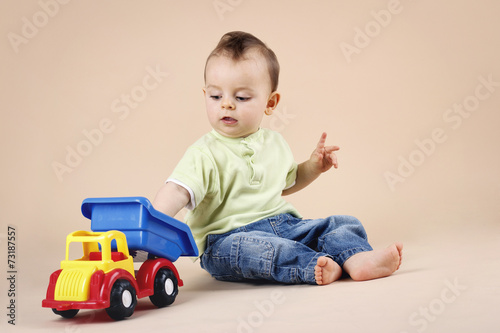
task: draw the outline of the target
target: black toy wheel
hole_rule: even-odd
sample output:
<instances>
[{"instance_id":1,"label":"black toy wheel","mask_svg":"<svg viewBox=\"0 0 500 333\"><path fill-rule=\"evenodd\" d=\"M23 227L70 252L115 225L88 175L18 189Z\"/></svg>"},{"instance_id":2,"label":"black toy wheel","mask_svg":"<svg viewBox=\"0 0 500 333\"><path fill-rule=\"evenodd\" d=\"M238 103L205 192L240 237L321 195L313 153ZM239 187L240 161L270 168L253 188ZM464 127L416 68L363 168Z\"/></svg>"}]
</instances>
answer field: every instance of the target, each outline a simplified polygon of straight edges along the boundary
<instances>
[{"instance_id":1,"label":"black toy wheel","mask_svg":"<svg viewBox=\"0 0 500 333\"><path fill-rule=\"evenodd\" d=\"M64 318L70 319L76 316L79 311L78 309L65 310L61 311L57 310L53 308L52 311L56 314L61 316Z\"/></svg>"},{"instance_id":2,"label":"black toy wheel","mask_svg":"<svg viewBox=\"0 0 500 333\"><path fill-rule=\"evenodd\" d=\"M112 288L110 295L110 307L107 308L106 311L111 318L115 320L121 320L132 315L137 304L136 291L129 281L121 279L116 281Z\"/></svg>"},{"instance_id":3,"label":"black toy wheel","mask_svg":"<svg viewBox=\"0 0 500 333\"><path fill-rule=\"evenodd\" d=\"M170 269L166 268L161 268L157 273L155 277L154 286L154 295L150 296L150 299L153 304L158 307L164 307L169 305L173 303L178 293L178 283L177 279L175 275Z\"/></svg>"}]
</instances>

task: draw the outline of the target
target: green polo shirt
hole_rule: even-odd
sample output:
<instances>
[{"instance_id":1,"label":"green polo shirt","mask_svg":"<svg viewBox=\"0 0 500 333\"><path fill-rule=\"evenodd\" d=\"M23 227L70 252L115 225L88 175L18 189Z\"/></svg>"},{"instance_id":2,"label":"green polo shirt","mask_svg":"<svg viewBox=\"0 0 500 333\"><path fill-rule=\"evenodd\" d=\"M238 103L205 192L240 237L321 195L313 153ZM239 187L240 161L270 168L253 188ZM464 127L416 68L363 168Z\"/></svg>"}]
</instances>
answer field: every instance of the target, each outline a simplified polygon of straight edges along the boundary
<instances>
[{"instance_id":1,"label":"green polo shirt","mask_svg":"<svg viewBox=\"0 0 500 333\"><path fill-rule=\"evenodd\" d=\"M190 227L201 255L205 249L207 235L225 233L237 228L262 219L284 213L290 213L300 218L300 215L292 205L283 199L282 191L295 183L297 167L289 146L279 133L263 128L245 138L227 138L213 130L190 146L168 180L187 188L192 198L187 207L189 211L184 220Z\"/></svg>"}]
</instances>

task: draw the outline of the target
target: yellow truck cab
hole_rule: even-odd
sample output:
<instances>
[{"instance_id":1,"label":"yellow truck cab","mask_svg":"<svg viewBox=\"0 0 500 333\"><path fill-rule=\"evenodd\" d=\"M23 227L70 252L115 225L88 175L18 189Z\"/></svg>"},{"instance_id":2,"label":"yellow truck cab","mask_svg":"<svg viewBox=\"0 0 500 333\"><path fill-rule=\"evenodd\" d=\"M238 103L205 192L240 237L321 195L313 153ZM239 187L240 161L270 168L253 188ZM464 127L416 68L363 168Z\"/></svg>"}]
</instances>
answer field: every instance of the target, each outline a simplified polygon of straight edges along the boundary
<instances>
[{"instance_id":1,"label":"yellow truck cab","mask_svg":"<svg viewBox=\"0 0 500 333\"><path fill-rule=\"evenodd\" d=\"M89 296L90 278L97 270L101 270L106 273L118 268L126 270L135 278L133 259L129 254L125 235L121 231L112 230L105 232L75 231L67 236L66 247L66 255L65 260L61 261L61 272L57 281L54 298L56 300L87 301ZM70 260L70 253L71 243L82 243L83 251L82 259ZM112 243L116 243L116 250L112 252Z\"/></svg>"}]
</instances>

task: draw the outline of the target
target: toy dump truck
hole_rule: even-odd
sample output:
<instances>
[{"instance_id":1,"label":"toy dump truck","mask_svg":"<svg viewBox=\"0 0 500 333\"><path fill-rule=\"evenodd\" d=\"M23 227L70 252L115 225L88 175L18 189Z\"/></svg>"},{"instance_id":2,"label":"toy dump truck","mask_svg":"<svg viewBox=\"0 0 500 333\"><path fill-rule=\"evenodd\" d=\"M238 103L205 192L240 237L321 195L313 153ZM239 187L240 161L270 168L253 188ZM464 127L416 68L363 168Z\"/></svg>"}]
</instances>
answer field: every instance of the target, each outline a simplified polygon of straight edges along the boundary
<instances>
[{"instance_id":1,"label":"toy dump truck","mask_svg":"<svg viewBox=\"0 0 500 333\"><path fill-rule=\"evenodd\" d=\"M43 307L52 308L53 312L65 318L72 318L82 309L105 309L111 318L118 320L131 316L134 311L138 298L149 296L152 303L158 307L163 307L173 303L178 293L178 287L184 285L173 262L181 256L198 256L198 251L189 227L185 224L155 210L147 199L142 197L126 197L122 198L93 198L85 199L82 204L82 214L91 220L91 231L75 231L67 236L65 260L61 261L61 268L51 275L46 297L42 302ZM148 258L136 272L131 252L138 250L149 252ZM83 254L80 258L73 260L69 259L73 243L80 243Z\"/></svg>"}]
</instances>

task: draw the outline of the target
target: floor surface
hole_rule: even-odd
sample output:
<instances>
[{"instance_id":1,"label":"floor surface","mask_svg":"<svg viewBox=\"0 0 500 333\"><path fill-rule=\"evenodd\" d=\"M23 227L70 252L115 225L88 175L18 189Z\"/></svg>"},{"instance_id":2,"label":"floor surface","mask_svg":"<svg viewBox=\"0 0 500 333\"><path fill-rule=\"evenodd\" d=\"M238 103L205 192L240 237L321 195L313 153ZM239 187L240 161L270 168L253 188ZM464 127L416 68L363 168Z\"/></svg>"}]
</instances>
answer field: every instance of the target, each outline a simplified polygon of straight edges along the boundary
<instances>
[{"instance_id":1,"label":"floor surface","mask_svg":"<svg viewBox=\"0 0 500 333\"><path fill-rule=\"evenodd\" d=\"M327 286L256 284L219 282L213 279L195 263L187 258L181 258L176 264L185 283L174 303L167 308L157 309L147 299L141 299L132 318L119 322L111 322L104 311L82 311L72 320L60 319L49 310L39 306L45 292L41 283L33 292L23 289L18 302L23 305L23 312L19 315L16 327L8 325L7 329L14 331L36 331L81 333L110 331L123 332L305 332L325 328L327 332L392 332L396 333L433 332L496 332L500 324L500 227L494 226L477 231L473 235L462 232L449 233L445 236L436 234L420 240L407 241L405 245L403 266L391 277L364 282L354 282L348 277ZM39 300L28 295L42 295Z\"/></svg>"}]
</instances>

